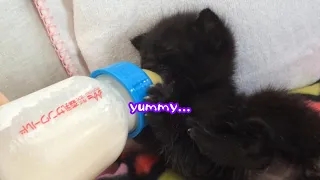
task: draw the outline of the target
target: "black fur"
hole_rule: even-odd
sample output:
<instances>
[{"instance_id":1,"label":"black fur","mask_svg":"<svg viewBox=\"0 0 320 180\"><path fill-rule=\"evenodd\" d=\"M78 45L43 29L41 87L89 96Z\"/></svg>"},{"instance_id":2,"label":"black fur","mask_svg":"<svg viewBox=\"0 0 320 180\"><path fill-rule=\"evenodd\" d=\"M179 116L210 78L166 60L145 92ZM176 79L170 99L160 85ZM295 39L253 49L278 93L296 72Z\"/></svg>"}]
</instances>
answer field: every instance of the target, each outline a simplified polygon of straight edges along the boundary
<instances>
[{"instance_id":1,"label":"black fur","mask_svg":"<svg viewBox=\"0 0 320 180\"><path fill-rule=\"evenodd\" d=\"M223 112L227 110L228 102L232 100L235 93L232 80L235 51L233 36L229 30L217 15L209 9L205 9L199 13L181 13L165 18L147 33L138 36L133 39L132 43L140 52L142 68L148 69L160 74L164 80L165 84L158 84L154 87L149 89L147 101L152 103L163 102L178 102L180 106L193 108L192 115L200 118L208 115L202 113L207 109L216 108L218 112ZM196 145L188 135L188 131L187 119L191 117L190 115L159 113L147 113L146 119L148 120L149 125L140 136L136 138L137 141L149 147L155 147L168 163L168 166L189 179L212 179L212 177L223 180L227 177L232 178L234 173L233 168L222 167L218 166L206 157L202 155ZM210 108L206 106L210 103Z\"/></svg>"},{"instance_id":2,"label":"black fur","mask_svg":"<svg viewBox=\"0 0 320 180\"><path fill-rule=\"evenodd\" d=\"M319 167L318 166L320 154L320 119L319 112L313 111L299 95L290 95L285 91L267 89L248 96L238 95L230 106L230 112L220 117L223 121L218 123L209 116L204 120L196 118L189 119L191 126L189 130L189 134L196 144L202 154L214 161L220 164L228 164L234 167L245 167L252 172L259 172L257 169L259 164L265 170L268 165L268 169L272 166L274 161L280 161L284 163L284 166L292 165L295 172L291 172L289 180L306 179L320 179ZM284 178L282 173L277 176ZM263 177L256 177L257 180Z\"/></svg>"},{"instance_id":3,"label":"black fur","mask_svg":"<svg viewBox=\"0 0 320 180\"><path fill-rule=\"evenodd\" d=\"M149 125L136 140L160 154L166 161L168 165L187 179L212 179L216 180L243 179L253 179L249 172L256 172L271 165L275 158L284 159L286 163L293 163L302 168L312 165L315 158L319 156L320 151L318 138L320 130L320 120L316 113L307 108L300 99L292 95L288 95L284 92L272 90L261 91L249 97L237 94L232 79L234 72L235 45L233 35L223 21L213 12L209 9L205 9L198 13L181 13L165 18L149 31L132 39L132 43L140 53L142 68L148 69L160 74L164 80L164 84L159 84L149 89L146 101L151 103L166 102L178 102L180 106L192 108L192 114L147 113L146 118Z\"/></svg>"}]
</instances>

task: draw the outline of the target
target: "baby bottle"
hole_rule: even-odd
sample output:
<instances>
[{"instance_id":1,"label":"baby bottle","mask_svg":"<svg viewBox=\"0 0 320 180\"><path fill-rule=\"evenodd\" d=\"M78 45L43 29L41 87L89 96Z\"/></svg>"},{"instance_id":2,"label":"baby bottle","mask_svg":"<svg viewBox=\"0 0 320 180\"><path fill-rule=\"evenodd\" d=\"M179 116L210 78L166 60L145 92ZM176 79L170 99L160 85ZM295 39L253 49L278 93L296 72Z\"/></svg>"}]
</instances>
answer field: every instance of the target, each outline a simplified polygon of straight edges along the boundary
<instances>
[{"instance_id":1,"label":"baby bottle","mask_svg":"<svg viewBox=\"0 0 320 180\"><path fill-rule=\"evenodd\" d=\"M128 102L142 102L147 90L152 83L156 83L161 81L158 76L147 70L143 70L131 63L121 62L93 72L90 77L82 76L74 76L4 105L0 107L0 180L92 180L118 158L124 148L127 138L134 138L145 126L142 113L129 114Z\"/></svg>"}]
</instances>

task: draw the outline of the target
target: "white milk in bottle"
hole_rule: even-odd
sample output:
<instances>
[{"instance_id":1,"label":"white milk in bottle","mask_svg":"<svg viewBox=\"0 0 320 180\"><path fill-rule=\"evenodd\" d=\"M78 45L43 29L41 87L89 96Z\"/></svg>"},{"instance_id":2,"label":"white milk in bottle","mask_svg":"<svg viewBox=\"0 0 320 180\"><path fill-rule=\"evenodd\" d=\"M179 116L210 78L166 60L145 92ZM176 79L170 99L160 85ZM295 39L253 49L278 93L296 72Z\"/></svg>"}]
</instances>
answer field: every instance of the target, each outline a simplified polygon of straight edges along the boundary
<instances>
[{"instance_id":1,"label":"white milk in bottle","mask_svg":"<svg viewBox=\"0 0 320 180\"><path fill-rule=\"evenodd\" d=\"M91 77L75 76L23 97L0 107L0 180L91 180L116 160L124 148L127 137L134 137L144 128L143 113L129 114L128 102L141 102L146 93L147 88L152 84L152 80L148 77L147 73L135 65L127 62L121 62L93 72Z\"/></svg>"}]
</instances>

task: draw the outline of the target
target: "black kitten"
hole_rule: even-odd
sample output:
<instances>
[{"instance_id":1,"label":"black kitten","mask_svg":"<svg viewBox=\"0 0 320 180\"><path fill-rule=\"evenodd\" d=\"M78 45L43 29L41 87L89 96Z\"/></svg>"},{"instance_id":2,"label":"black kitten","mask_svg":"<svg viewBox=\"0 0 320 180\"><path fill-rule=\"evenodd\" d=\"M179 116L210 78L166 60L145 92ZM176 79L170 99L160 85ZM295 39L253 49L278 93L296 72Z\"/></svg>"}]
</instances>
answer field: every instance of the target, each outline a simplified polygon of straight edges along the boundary
<instances>
[{"instance_id":1,"label":"black kitten","mask_svg":"<svg viewBox=\"0 0 320 180\"><path fill-rule=\"evenodd\" d=\"M154 150L158 151L167 162L168 166L180 173L187 179L215 179L219 180L238 179L265 179L273 173L260 175L259 169L265 169L275 165L275 161L285 161L276 165L283 167L292 164L290 176L284 177L282 172L277 176L282 178L299 179L307 178L306 172L316 172L313 168L315 158L319 157L318 130L320 126L320 121L316 113L306 107L302 100L293 95L288 95L284 92L271 90L266 90L251 96L236 95L232 79L234 67L235 46L233 36L229 29L217 15L209 9L205 9L198 13L181 13L165 18L147 33L138 36L133 39L132 44L140 51L142 68L149 69L161 75L165 83L149 89L146 101L152 103L165 102L178 102L181 107L192 107L192 114L146 113L149 125L137 139L137 141Z\"/></svg>"},{"instance_id":2,"label":"black kitten","mask_svg":"<svg viewBox=\"0 0 320 180\"><path fill-rule=\"evenodd\" d=\"M207 121L217 118L228 111L228 106L235 96L235 89L232 81L232 77L234 70L234 64L235 48L233 36L230 31L219 17L209 9L204 9L199 14L195 13L181 13L165 18L147 33L138 36L133 39L132 43L140 53L142 68L148 69L160 74L164 81L164 84L158 84L154 87L150 88L146 100L147 102L156 103L161 102L165 103L176 102L183 107L192 107L192 114L150 113L145 114L149 125L136 140L147 147L151 147L158 151L167 162L168 166L184 176L187 179L216 179L227 180L242 176L244 171L243 168L236 170L223 166L218 166L208 158L200 153L198 148L188 134L188 130L190 127L187 123L187 119L193 117Z\"/></svg>"}]
</instances>

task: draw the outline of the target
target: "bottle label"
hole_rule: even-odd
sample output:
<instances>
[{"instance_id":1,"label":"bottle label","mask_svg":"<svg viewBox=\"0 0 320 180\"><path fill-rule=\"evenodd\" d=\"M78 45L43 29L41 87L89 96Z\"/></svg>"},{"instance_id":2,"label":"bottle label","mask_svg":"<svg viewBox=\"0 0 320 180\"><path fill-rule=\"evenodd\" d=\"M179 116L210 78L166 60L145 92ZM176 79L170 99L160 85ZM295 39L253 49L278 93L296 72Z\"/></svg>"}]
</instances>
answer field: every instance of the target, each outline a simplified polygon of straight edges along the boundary
<instances>
[{"instance_id":1,"label":"bottle label","mask_svg":"<svg viewBox=\"0 0 320 180\"><path fill-rule=\"evenodd\" d=\"M64 103L39 117L37 120L29 122L22 126L20 131L18 132L22 135L24 135L38 128L39 126L44 125L62 116L66 113L68 113L89 101L96 100L94 101L99 101L99 99L102 99L102 90L99 88L95 88L73 99L68 102Z\"/></svg>"}]
</instances>

